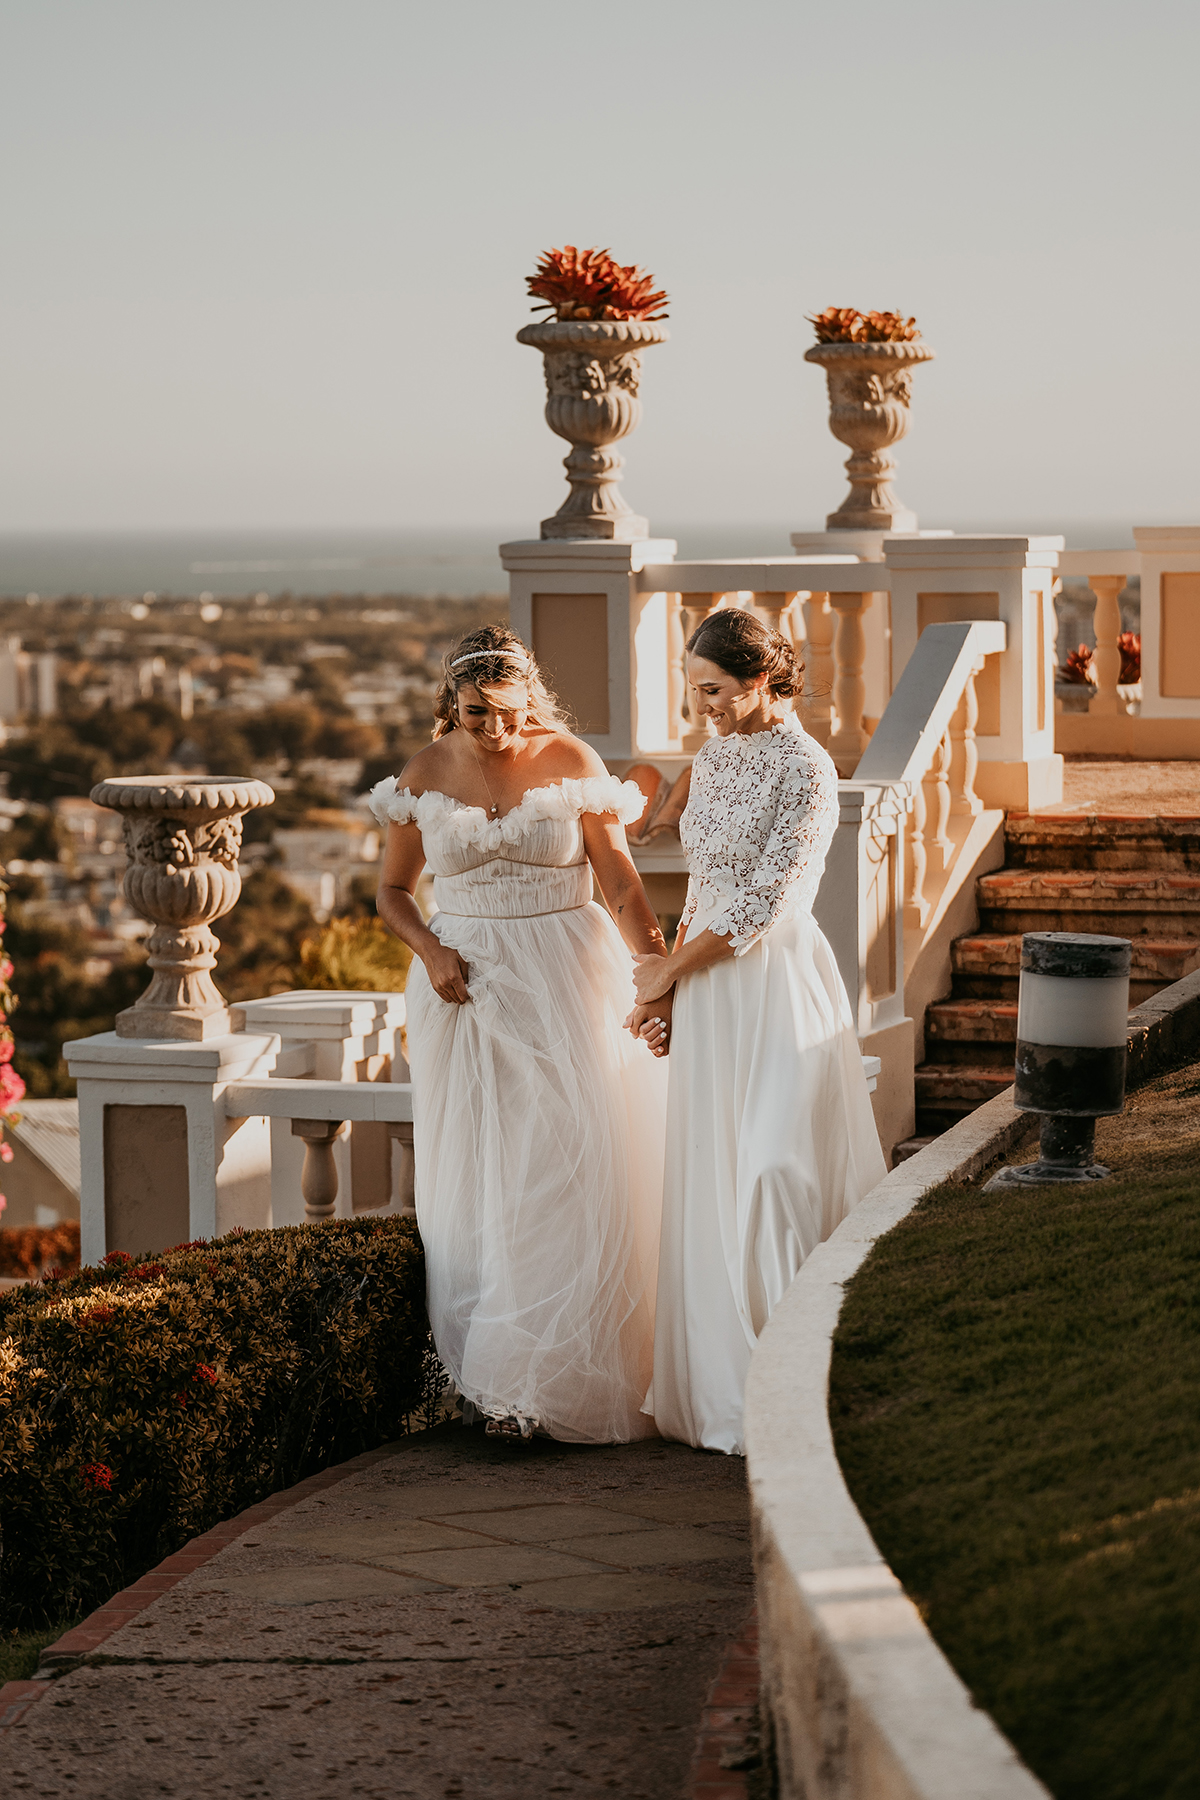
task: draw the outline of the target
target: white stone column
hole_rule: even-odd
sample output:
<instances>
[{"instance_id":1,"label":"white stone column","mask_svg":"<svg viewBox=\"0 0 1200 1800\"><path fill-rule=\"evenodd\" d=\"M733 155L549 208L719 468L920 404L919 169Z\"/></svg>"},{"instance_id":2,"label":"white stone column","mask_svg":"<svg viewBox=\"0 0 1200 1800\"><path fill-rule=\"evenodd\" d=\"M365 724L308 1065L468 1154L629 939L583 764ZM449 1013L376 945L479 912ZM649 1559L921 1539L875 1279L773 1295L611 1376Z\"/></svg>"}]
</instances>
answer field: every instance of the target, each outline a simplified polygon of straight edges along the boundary
<instances>
[{"instance_id":1,"label":"white stone column","mask_svg":"<svg viewBox=\"0 0 1200 1800\"><path fill-rule=\"evenodd\" d=\"M887 566L891 574L892 678L895 687L926 625L964 620L1001 620L1007 627L1006 651L989 658L976 683L978 714L975 741L978 757L975 786L982 805L1026 812L1062 799L1063 762L1054 747L1054 679L1056 622L1052 595L1062 537L956 535L944 537L890 537L885 544Z\"/></svg>"},{"instance_id":2,"label":"white stone column","mask_svg":"<svg viewBox=\"0 0 1200 1800\"><path fill-rule=\"evenodd\" d=\"M638 575L647 564L670 564L676 552L675 540L645 539L634 542L538 540L511 542L500 547L501 559L510 579L510 621L513 629L531 648L584 739L609 763L626 763L648 753L680 749L668 736L673 724L671 708L669 584L652 593L640 590Z\"/></svg>"},{"instance_id":3,"label":"white stone column","mask_svg":"<svg viewBox=\"0 0 1200 1800\"><path fill-rule=\"evenodd\" d=\"M222 1235L238 1225L249 1229L271 1225L271 1141L266 1118L227 1119L222 1098L228 1082L269 1076L281 1045L277 1034L235 1033L201 1042L133 1039L105 1033L67 1043L64 1056L79 1089L82 1261L93 1264L111 1250L161 1251L183 1241Z\"/></svg>"}]
</instances>

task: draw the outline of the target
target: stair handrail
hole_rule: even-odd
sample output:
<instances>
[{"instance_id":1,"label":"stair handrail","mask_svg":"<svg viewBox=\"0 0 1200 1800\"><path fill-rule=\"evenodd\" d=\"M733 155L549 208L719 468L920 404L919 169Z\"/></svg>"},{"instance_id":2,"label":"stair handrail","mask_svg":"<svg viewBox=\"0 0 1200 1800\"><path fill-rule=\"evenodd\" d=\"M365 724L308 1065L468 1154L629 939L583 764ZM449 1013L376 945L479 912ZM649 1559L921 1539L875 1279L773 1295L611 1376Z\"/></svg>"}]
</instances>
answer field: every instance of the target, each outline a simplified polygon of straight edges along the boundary
<instances>
[{"instance_id":1,"label":"stair handrail","mask_svg":"<svg viewBox=\"0 0 1200 1800\"><path fill-rule=\"evenodd\" d=\"M916 783L924 777L944 739L969 680L987 655L1004 652L1007 645L1007 627L1002 620L935 623L925 627L854 773L855 781Z\"/></svg>"},{"instance_id":2,"label":"stair handrail","mask_svg":"<svg viewBox=\"0 0 1200 1800\"><path fill-rule=\"evenodd\" d=\"M978 756L975 738L978 710L975 682L987 656L1006 651L1008 630L1002 620L932 623L922 633L854 774L855 782L903 785L910 799L906 857L904 917L906 926L923 930L938 898L927 893L929 877L949 871L960 848L949 825L952 815L976 816L984 809L974 787Z\"/></svg>"}]
</instances>

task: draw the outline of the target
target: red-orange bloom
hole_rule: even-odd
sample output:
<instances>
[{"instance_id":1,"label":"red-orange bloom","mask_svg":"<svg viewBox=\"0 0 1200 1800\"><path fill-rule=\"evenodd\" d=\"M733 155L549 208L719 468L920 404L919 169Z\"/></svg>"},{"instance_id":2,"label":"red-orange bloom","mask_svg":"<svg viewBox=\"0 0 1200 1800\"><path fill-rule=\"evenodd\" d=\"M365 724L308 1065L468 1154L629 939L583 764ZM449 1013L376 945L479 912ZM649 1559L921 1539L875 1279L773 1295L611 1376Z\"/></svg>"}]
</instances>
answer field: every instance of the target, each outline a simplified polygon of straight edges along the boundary
<instances>
[{"instance_id":1,"label":"red-orange bloom","mask_svg":"<svg viewBox=\"0 0 1200 1800\"><path fill-rule=\"evenodd\" d=\"M81 1465L80 1474L85 1492L89 1494L106 1493L111 1492L114 1478L113 1471L106 1465L96 1462Z\"/></svg>"},{"instance_id":2,"label":"red-orange bloom","mask_svg":"<svg viewBox=\"0 0 1200 1800\"><path fill-rule=\"evenodd\" d=\"M541 254L535 274L526 280L530 296L543 303L533 310L553 311L558 319L654 319L666 317L667 292L654 289L655 278L634 265L620 266L607 249L592 248L582 251L570 245Z\"/></svg>"}]
</instances>

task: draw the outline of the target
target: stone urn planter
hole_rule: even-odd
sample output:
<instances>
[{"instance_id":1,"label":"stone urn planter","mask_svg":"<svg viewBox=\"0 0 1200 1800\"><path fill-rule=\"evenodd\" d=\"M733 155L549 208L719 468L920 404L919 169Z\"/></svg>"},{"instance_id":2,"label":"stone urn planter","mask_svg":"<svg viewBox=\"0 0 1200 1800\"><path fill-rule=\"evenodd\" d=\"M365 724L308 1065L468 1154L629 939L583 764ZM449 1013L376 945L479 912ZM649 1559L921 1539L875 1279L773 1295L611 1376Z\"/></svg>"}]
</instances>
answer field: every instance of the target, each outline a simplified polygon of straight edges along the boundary
<instances>
[{"instance_id":1,"label":"stone urn planter","mask_svg":"<svg viewBox=\"0 0 1200 1800\"><path fill-rule=\"evenodd\" d=\"M274 801L274 791L260 780L176 781L159 775L107 780L91 790L91 801L121 814L128 862L124 878L124 894L137 913L155 926L147 944L153 977L141 999L116 1017L117 1036L201 1041L230 1031L229 1011L211 976L219 943L209 925L232 910L241 892L239 861L243 813Z\"/></svg>"},{"instance_id":2,"label":"stone urn planter","mask_svg":"<svg viewBox=\"0 0 1200 1800\"><path fill-rule=\"evenodd\" d=\"M564 463L571 488L559 512L541 523L542 539L600 539L630 542L648 535L648 520L633 513L618 490L624 459L610 447L635 429L642 415L638 394L642 350L668 340L669 334L660 324L640 319L586 320L547 320L528 325L517 334L517 341L543 352L547 390L545 417L551 429L572 445Z\"/></svg>"},{"instance_id":3,"label":"stone urn planter","mask_svg":"<svg viewBox=\"0 0 1200 1800\"><path fill-rule=\"evenodd\" d=\"M834 436L853 450L845 465L850 482L850 492L837 511L827 516L826 529L915 531L917 517L900 503L890 484L895 464L887 450L905 436L909 425L912 367L933 359L935 353L921 339L898 342L820 342L806 351L804 359L825 368L830 402L829 424Z\"/></svg>"}]
</instances>

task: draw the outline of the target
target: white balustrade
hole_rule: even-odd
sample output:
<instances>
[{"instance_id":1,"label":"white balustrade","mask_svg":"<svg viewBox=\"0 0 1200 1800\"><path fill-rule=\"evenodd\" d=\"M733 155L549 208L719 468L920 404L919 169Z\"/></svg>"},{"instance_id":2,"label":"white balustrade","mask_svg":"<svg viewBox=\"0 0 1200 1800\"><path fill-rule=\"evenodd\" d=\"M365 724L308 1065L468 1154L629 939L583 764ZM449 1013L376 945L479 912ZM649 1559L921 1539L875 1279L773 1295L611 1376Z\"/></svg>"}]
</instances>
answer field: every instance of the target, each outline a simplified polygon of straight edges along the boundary
<instances>
[{"instance_id":1,"label":"white balustrade","mask_svg":"<svg viewBox=\"0 0 1200 1800\"><path fill-rule=\"evenodd\" d=\"M1127 582L1123 574L1089 574L1088 582L1096 598L1094 614L1095 648L1093 654L1093 664L1097 679L1097 691L1090 699L1088 711L1091 716L1115 716L1126 711L1126 704L1118 692L1122 659L1119 641L1122 630L1119 596Z\"/></svg>"},{"instance_id":2,"label":"white balustrade","mask_svg":"<svg viewBox=\"0 0 1200 1800\"><path fill-rule=\"evenodd\" d=\"M954 815L972 818L983 810L974 788L975 683L987 656L1002 653L1008 632L1002 621L962 621L928 625L922 634L856 772L855 781L887 781L905 784L913 799L907 834L908 874L904 892L904 914L910 929L923 930L959 848L949 824Z\"/></svg>"}]
</instances>

